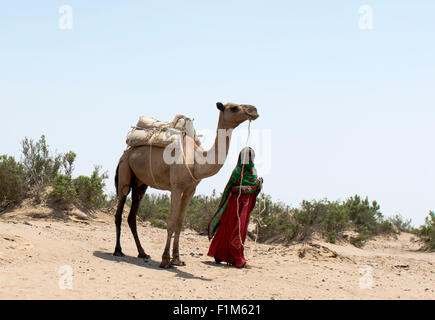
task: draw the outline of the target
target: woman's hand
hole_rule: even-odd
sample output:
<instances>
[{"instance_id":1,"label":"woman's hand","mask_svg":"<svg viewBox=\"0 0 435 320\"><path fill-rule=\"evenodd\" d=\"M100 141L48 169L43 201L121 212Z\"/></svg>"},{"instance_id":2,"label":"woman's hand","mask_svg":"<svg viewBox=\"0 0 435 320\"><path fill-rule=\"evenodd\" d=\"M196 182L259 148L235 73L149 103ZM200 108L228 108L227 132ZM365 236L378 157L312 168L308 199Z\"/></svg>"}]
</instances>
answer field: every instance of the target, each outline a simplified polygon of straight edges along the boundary
<instances>
[{"instance_id":1,"label":"woman's hand","mask_svg":"<svg viewBox=\"0 0 435 320\"><path fill-rule=\"evenodd\" d=\"M232 192L245 194L253 190L255 190L256 187L254 186L243 186L235 185L231 187L231 190Z\"/></svg>"}]
</instances>

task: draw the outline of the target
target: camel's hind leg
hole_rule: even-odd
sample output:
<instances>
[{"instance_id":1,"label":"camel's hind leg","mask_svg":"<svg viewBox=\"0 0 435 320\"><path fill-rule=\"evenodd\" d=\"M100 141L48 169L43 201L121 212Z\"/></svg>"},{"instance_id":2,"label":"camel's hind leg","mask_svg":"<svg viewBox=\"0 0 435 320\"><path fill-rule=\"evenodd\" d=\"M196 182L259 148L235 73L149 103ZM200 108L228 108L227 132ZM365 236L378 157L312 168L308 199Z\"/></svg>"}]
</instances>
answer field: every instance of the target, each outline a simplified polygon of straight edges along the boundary
<instances>
[{"instance_id":1,"label":"camel's hind leg","mask_svg":"<svg viewBox=\"0 0 435 320\"><path fill-rule=\"evenodd\" d=\"M147 185L138 186L137 183L134 183L132 189L132 204L130 212L128 218L128 223L130 227L132 233L138 250L138 258L143 258L148 259L151 257L146 254L140 243L138 235L137 230L136 218L140 203L147 189Z\"/></svg>"},{"instance_id":2,"label":"camel's hind leg","mask_svg":"<svg viewBox=\"0 0 435 320\"><path fill-rule=\"evenodd\" d=\"M118 204L115 216L116 234L116 245L114 253L115 256L125 256L123 255L120 242L121 230L122 214L127 197L129 193L132 180L132 173L127 161L125 161L123 156L120 160L117 170L115 179L116 187L118 198Z\"/></svg>"},{"instance_id":3,"label":"camel's hind leg","mask_svg":"<svg viewBox=\"0 0 435 320\"><path fill-rule=\"evenodd\" d=\"M115 215L116 235L116 245L115 250L113 255L116 256L125 256L122 252L121 246L120 244L121 226L123 209L126 201L127 196L120 196L118 202L117 210Z\"/></svg>"}]
</instances>

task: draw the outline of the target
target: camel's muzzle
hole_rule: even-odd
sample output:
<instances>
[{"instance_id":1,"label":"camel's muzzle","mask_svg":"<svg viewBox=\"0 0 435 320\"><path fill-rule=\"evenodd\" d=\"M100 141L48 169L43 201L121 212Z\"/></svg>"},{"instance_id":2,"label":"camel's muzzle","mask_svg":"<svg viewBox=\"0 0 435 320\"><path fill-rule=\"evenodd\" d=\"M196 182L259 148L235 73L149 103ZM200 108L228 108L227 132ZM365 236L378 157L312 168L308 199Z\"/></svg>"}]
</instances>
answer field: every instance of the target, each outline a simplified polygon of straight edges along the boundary
<instances>
[{"instance_id":1,"label":"camel's muzzle","mask_svg":"<svg viewBox=\"0 0 435 320\"><path fill-rule=\"evenodd\" d=\"M257 111L256 107L255 107L251 105L242 105L246 108L245 110L245 114L248 116L249 120L256 120L259 116L259 115Z\"/></svg>"}]
</instances>

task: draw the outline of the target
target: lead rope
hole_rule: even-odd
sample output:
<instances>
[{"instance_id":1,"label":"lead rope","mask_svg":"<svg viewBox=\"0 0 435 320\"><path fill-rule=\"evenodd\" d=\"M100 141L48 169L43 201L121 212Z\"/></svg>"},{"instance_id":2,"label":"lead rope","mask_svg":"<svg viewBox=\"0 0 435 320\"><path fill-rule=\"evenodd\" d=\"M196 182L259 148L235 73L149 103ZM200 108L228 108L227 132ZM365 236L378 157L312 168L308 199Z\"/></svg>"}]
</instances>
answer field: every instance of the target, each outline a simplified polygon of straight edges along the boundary
<instances>
[{"instance_id":1,"label":"lead rope","mask_svg":"<svg viewBox=\"0 0 435 320\"><path fill-rule=\"evenodd\" d=\"M257 251L256 250L256 247L259 231L260 217L266 209L266 198L264 197L264 193L262 193L262 197L264 205L264 207L257 216L255 220L256 220L256 234L254 244L252 251L253 252Z\"/></svg>"},{"instance_id":2,"label":"lead rope","mask_svg":"<svg viewBox=\"0 0 435 320\"><path fill-rule=\"evenodd\" d=\"M242 184L244 171L245 163L246 159L243 159L242 164L241 179L240 177L239 193L237 199L237 211L238 223L239 227L238 229L240 245L244 248L246 248L245 247L242 240L241 233L241 223L239 211L239 199L241 195L242 189ZM243 149L244 153L245 153L248 143L250 136L250 130L251 120L249 120L248 127L248 134L245 145L245 148Z\"/></svg>"},{"instance_id":3,"label":"lead rope","mask_svg":"<svg viewBox=\"0 0 435 320\"><path fill-rule=\"evenodd\" d=\"M264 193L263 196L264 207L257 216L256 221L257 221L256 226L256 234L253 248L250 252L255 252L257 241L258 238L260 217L266 209L266 200L264 197ZM245 248L245 247L242 241L241 232L241 223L239 211L239 199L241 195L242 180L242 175L241 177L239 188L239 193L237 199L237 213L239 228L239 240L242 247ZM251 120L249 120L248 129L248 136L246 140L245 147L246 148L247 147L250 136L250 130ZM242 174L243 176L244 171L245 161L243 161L242 166Z\"/></svg>"}]
</instances>

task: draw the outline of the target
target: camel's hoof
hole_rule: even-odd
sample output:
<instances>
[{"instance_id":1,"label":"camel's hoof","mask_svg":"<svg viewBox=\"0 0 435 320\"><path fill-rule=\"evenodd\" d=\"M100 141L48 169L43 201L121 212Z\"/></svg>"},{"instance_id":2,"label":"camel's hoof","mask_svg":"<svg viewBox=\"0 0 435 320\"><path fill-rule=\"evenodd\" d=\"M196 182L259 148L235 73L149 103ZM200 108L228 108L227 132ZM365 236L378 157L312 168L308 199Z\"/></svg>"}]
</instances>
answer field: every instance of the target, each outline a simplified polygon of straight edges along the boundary
<instances>
[{"instance_id":1,"label":"camel's hoof","mask_svg":"<svg viewBox=\"0 0 435 320\"><path fill-rule=\"evenodd\" d=\"M165 269L169 269L173 267L169 262L163 262L158 266L161 268Z\"/></svg>"},{"instance_id":2,"label":"camel's hoof","mask_svg":"<svg viewBox=\"0 0 435 320\"><path fill-rule=\"evenodd\" d=\"M142 258L146 260L149 260L151 258L150 255L149 255L145 253L140 253L138 256L138 258Z\"/></svg>"},{"instance_id":3,"label":"camel's hoof","mask_svg":"<svg viewBox=\"0 0 435 320\"><path fill-rule=\"evenodd\" d=\"M171 263L171 265L178 266L186 266L186 263L184 261L176 260L172 260Z\"/></svg>"},{"instance_id":4,"label":"camel's hoof","mask_svg":"<svg viewBox=\"0 0 435 320\"><path fill-rule=\"evenodd\" d=\"M121 250L115 250L115 252L113 254L114 256L123 257L125 256L122 252Z\"/></svg>"}]
</instances>

